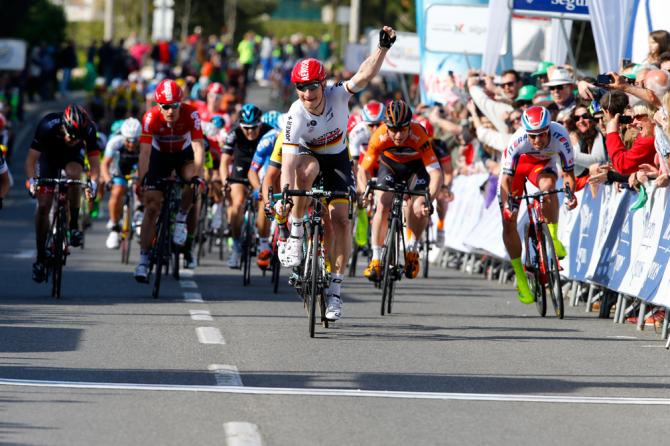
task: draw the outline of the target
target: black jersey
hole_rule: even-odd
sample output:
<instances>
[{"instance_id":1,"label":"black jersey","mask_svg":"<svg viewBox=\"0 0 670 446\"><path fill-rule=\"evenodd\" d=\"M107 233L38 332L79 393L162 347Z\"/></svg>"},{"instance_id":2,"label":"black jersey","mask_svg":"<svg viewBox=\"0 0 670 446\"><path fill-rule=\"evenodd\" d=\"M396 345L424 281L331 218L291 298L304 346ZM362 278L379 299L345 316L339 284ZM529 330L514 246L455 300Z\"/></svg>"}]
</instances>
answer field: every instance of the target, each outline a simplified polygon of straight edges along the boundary
<instances>
[{"instance_id":1,"label":"black jersey","mask_svg":"<svg viewBox=\"0 0 670 446\"><path fill-rule=\"evenodd\" d=\"M64 136L62 113L49 113L41 119L37 127L34 138L31 145L32 148L46 155L52 156L56 156L60 153L67 152L85 150L89 157L94 156L99 156L100 152L97 141L97 130L95 124L91 123L85 131L85 138L73 147L65 143Z\"/></svg>"}]
</instances>

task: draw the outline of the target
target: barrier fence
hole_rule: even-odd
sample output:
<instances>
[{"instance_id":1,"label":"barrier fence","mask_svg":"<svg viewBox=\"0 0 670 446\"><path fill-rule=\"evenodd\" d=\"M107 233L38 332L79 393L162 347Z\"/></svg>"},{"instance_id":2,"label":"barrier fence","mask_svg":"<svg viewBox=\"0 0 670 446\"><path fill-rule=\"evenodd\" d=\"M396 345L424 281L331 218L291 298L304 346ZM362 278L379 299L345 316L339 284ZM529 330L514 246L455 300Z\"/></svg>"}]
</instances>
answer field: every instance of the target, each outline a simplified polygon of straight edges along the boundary
<instances>
[{"instance_id":1,"label":"barrier fence","mask_svg":"<svg viewBox=\"0 0 670 446\"><path fill-rule=\"evenodd\" d=\"M649 184L645 186L647 198L643 205L638 192L618 188L613 185L600 185L594 195L589 187L576 193L579 203L576 209L569 211L565 206L561 206L559 222L559 238L567 249L568 256L561 261L562 275L566 281L565 289L572 291L572 305L579 304L580 297L584 298L589 312L594 301L614 295L617 299L615 322L623 322L626 316L638 311L637 327L642 330L644 320L663 307L670 308L670 210L668 204L668 189ZM497 200L487 196L487 182L497 180L486 173L468 176L457 176L453 183L454 201L450 202L444 224L446 252L461 256L461 263L471 270L477 261L482 271L491 274L491 269L497 268L502 282L512 276L508 263L509 259L502 240L502 224ZM518 226L521 236L528 221L525 207L521 205ZM666 337L668 329L668 310L663 319L662 337ZM443 257L440 261L446 265L449 258Z\"/></svg>"}]
</instances>

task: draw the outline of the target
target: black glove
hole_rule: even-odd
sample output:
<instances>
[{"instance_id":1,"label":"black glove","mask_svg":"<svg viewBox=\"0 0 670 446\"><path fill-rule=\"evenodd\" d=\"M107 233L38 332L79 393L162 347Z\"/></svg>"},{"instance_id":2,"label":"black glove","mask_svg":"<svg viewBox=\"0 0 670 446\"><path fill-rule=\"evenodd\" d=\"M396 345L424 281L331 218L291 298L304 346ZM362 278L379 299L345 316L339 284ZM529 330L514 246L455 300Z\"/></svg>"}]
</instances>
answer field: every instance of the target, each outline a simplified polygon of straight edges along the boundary
<instances>
[{"instance_id":1,"label":"black glove","mask_svg":"<svg viewBox=\"0 0 670 446\"><path fill-rule=\"evenodd\" d=\"M389 34L383 29L380 30L379 39L379 47L381 48L390 49L394 43L396 39L396 36L395 36L391 38Z\"/></svg>"}]
</instances>

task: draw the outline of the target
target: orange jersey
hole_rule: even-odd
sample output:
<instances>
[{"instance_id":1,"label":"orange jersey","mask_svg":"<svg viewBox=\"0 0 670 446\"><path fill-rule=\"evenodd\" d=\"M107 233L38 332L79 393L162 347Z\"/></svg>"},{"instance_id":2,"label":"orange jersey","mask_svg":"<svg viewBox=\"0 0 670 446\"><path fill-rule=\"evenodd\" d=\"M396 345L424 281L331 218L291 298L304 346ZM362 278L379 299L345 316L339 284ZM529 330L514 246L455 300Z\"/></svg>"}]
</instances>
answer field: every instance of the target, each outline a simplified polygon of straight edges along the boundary
<instances>
[{"instance_id":1,"label":"orange jersey","mask_svg":"<svg viewBox=\"0 0 670 446\"><path fill-rule=\"evenodd\" d=\"M396 162L404 164L416 160L421 159L427 171L440 168L438 160L432 148L429 137L424 128L419 124L411 121L409 134L405 142L400 145L396 145L388 134L386 123L377 128L370 138L365 156L361 162L361 166L370 173L378 164L381 155Z\"/></svg>"}]
</instances>

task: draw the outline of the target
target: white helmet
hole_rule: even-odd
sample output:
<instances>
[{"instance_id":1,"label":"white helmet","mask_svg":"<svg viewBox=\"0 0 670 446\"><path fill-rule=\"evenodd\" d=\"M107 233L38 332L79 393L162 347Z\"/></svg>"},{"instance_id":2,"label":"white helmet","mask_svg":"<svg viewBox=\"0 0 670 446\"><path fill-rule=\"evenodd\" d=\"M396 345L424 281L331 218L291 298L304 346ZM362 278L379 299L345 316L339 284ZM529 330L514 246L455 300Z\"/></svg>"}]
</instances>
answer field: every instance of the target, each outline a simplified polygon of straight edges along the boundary
<instances>
[{"instance_id":1,"label":"white helmet","mask_svg":"<svg viewBox=\"0 0 670 446\"><path fill-rule=\"evenodd\" d=\"M125 138L130 138L139 139L141 132L141 124L139 120L135 118L127 118L123 123L120 130L121 135Z\"/></svg>"}]
</instances>

